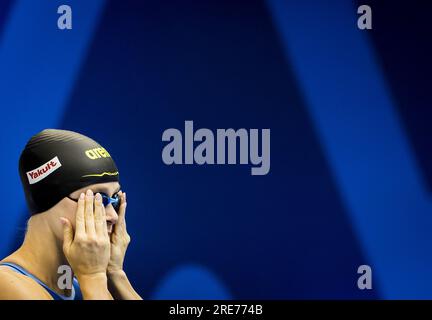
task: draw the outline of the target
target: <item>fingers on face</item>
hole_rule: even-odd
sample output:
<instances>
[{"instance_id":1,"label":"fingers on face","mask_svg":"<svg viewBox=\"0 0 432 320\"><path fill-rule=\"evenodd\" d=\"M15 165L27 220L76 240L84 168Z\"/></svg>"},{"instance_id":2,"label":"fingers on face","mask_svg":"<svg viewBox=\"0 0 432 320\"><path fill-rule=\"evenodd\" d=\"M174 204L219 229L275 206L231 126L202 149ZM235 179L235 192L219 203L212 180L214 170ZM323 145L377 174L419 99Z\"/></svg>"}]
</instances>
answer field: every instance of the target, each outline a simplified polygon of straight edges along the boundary
<instances>
[{"instance_id":1,"label":"fingers on face","mask_svg":"<svg viewBox=\"0 0 432 320\"><path fill-rule=\"evenodd\" d=\"M123 227L125 227L125 222L126 224L125 217L127 203L126 200L126 194L125 192L121 192L120 197L121 195L121 201L118 214L118 223Z\"/></svg>"},{"instance_id":2,"label":"fingers on face","mask_svg":"<svg viewBox=\"0 0 432 320\"><path fill-rule=\"evenodd\" d=\"M84 193L81 193L78 200L78 203L76 215L76 229L75 231L76 235L81 235L85 233L85 197Z\"/></svg>"},{"instance_id":3,"label":"fingers on face","mask_svg":"<svg viewBox=\"0 0 432 320\"><path fill-rule=\"evenodd\" d=\"M98 192L95 196L90 188L85 194L82 192L78 200L78 207L76 217L76 233L92 235L108 235L106 220L106 212L103 204L101 195ZM126 198L126 193L119 191L120 201L121 199L118 215L117 229L121 229L126 231L126 226L125 215L127 203Z\"/></svg>"},{"instance_id":4,"label":"fingers on face","mask_svg":"<svg viewBox=\"0 0 432 320\"><path fill-rule=\"evenodd\" d=\"M94 207L94 197L93 193L90 189L86 191L85 202L85 211L84 215L85 219L85 223L86 233L89 235L94 235L96 232L95 227L93 207Z\"/></svg>"},{"instance_id":5,"label":"fingers on face","mask_svg":"<svg viewBox=\"0 0 432 320\"><path fill-rule=\"evenodd\" d=\"M118 217L117 221L113 227L113 233L114 235L118 235L121 233L126 231L125 221L126 201L126 193L120 191L118 194L120 198L120 204L117 214L118 212Z\"/></svg>"},{"instance_id":6,"label":"fingers on face","mask_svg":"<svg viewBox=\"0 0 432 320\"><path fill-rule=\"evenodd\" d=\"M94 204L95 204L94 208L95 208L94 214L95 228L96 234L104 236L107 235L106 213L104 206L102 202L102 198L100 194L98 192L95 197Z\"/></svg>"}]
</instances>

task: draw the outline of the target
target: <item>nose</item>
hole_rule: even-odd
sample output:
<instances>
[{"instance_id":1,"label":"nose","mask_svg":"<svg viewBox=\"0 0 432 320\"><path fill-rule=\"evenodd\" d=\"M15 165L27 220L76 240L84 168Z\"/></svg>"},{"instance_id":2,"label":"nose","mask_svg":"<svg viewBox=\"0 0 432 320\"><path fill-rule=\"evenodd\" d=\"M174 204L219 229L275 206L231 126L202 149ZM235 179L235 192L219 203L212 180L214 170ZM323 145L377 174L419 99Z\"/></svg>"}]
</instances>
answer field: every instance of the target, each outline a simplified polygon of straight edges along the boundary
<instances>
[{"instance_id":1,"label":"nose","mask_svg":"<svg viewBox=\"0 0 432 320\"><path fill-rule=\"evenodd\" d=\"M107 222L109 222L114 225L118 220L118 215L117 213L111 204L105 208Z\"/></svg>"}]
</instances>

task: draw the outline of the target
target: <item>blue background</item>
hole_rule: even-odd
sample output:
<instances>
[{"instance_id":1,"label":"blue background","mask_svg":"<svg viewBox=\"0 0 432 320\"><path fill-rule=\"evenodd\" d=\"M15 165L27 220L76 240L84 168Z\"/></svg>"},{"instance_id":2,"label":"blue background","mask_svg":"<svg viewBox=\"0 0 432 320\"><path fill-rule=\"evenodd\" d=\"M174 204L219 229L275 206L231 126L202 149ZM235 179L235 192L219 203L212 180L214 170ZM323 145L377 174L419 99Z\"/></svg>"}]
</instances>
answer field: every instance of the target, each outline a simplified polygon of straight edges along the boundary
<instances>
[{"instance_id":1,"label":"blue background","mask_svg":"<svg viewBox=\"0 0 432 320\"><path fill-rule=\"evenodd\" d=\"M17 171L19 154L29 137L47 127L74 130L92 137L109 150L120 170L122 187L128 194L128 229L132 238L125 269L136 290L146 299L185 298L284 299L375 299L432 298L432 204L430 195L432 177L430 76L432 72L430 39L432 28L428 20L429 2L357 1L263 1L114 1L0 0L0 107L3 115L0 129L3 207L0 228L0 256L5 256L20 245L28 217ZM271 169L267 176L250 176L250 166L165 166L161 160L162 132L168 128L183 128L185 120L193 120L196 128L271 128ZM363 3L373 7L373 31L357 29L357 7ZM57 7L66 3L73 9L73 30L57 30ZM365 263L373 267L373 290L357 289L357 267Z\"/></svg>"}]
</instances>

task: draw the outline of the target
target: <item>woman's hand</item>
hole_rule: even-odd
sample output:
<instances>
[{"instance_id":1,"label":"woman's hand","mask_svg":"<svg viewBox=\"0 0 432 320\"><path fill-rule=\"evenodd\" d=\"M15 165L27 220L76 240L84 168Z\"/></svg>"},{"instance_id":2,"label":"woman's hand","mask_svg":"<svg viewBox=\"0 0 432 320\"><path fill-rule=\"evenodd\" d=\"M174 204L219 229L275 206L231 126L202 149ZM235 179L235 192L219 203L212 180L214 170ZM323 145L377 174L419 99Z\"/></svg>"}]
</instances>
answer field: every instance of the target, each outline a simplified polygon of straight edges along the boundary
<instances>
[{"instance_id":1,"label":"woman's hand","mask_svg":"<svg viewBox=\"0 0 432 320\"><path fill-rule=\"evenodd\" d=\"M106 272L110 256L110 240L108 235L106 222L105 209L102 203L102 199L99 193L94 196L92 190L87 190L86 196L82 192L79 198L76 216L76 221L75 234L70 221L65 218L61 218L64 234L63 250L65 255L79 281L80 277L88 279L93 277L96 278L102 275L106 276Z\"/></svg>"},{"instance_id":2,"label":"woman's hand","mask_svg":"<svg viewBox=\"0 0 432 320\"><path fill-rule=\"evenodd\" d=\"M111 235L111 239L110 250L111 251L110 258L108 265L107 272L108 276L115 273L123 270L123 265L126 252L128 246L130 242L130 237L126 229L125 213L126 211L126 194L120 191L119 196L121 197L121 201L118 213L118 219L117 223L113 227L113 231Z\"/></svg>"},{"instance_id":3,"label":"woman's hand","mask_svg":"<svg viewBox=\"0 0 432 320\"><path fill-rule=\"evenodd\" d=\"M107 271L108 283L109 291L115 299L124 300L143 300L134 289L128 279L126 274L123 270L123 264L127 248L130 242L130 237L127 232L126 227L125 215L126 211L126 193L119 192L119 196L122 198L118 212L118 221L113 227L113 231L111 235L111 253Z\"/></svg>"}]
</instances>

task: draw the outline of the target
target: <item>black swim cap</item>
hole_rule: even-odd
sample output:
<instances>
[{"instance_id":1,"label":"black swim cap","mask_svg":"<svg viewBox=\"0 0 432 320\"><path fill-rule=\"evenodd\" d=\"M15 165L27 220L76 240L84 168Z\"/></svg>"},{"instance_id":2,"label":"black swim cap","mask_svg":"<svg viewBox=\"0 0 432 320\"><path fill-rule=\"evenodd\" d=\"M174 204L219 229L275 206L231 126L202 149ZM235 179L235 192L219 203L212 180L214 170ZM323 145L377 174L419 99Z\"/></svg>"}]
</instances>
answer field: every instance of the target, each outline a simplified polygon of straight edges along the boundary
<instances>
[{"instance_id":1,"label":"black swim cap","mask_svg":"<svg viewBox=\"0 0 432 320\"><path fill-rule=\"evenodd\" d=\"M64 130L46 129L35 135L29 140L21 154L19 162L19 171L29 209L32 214L43 212L49 209L71 193L77 190L92 184L119 181L119 174L116 165L108 152L95 141L81 134L75 132Z\"/></svg>"}]
</instances>

